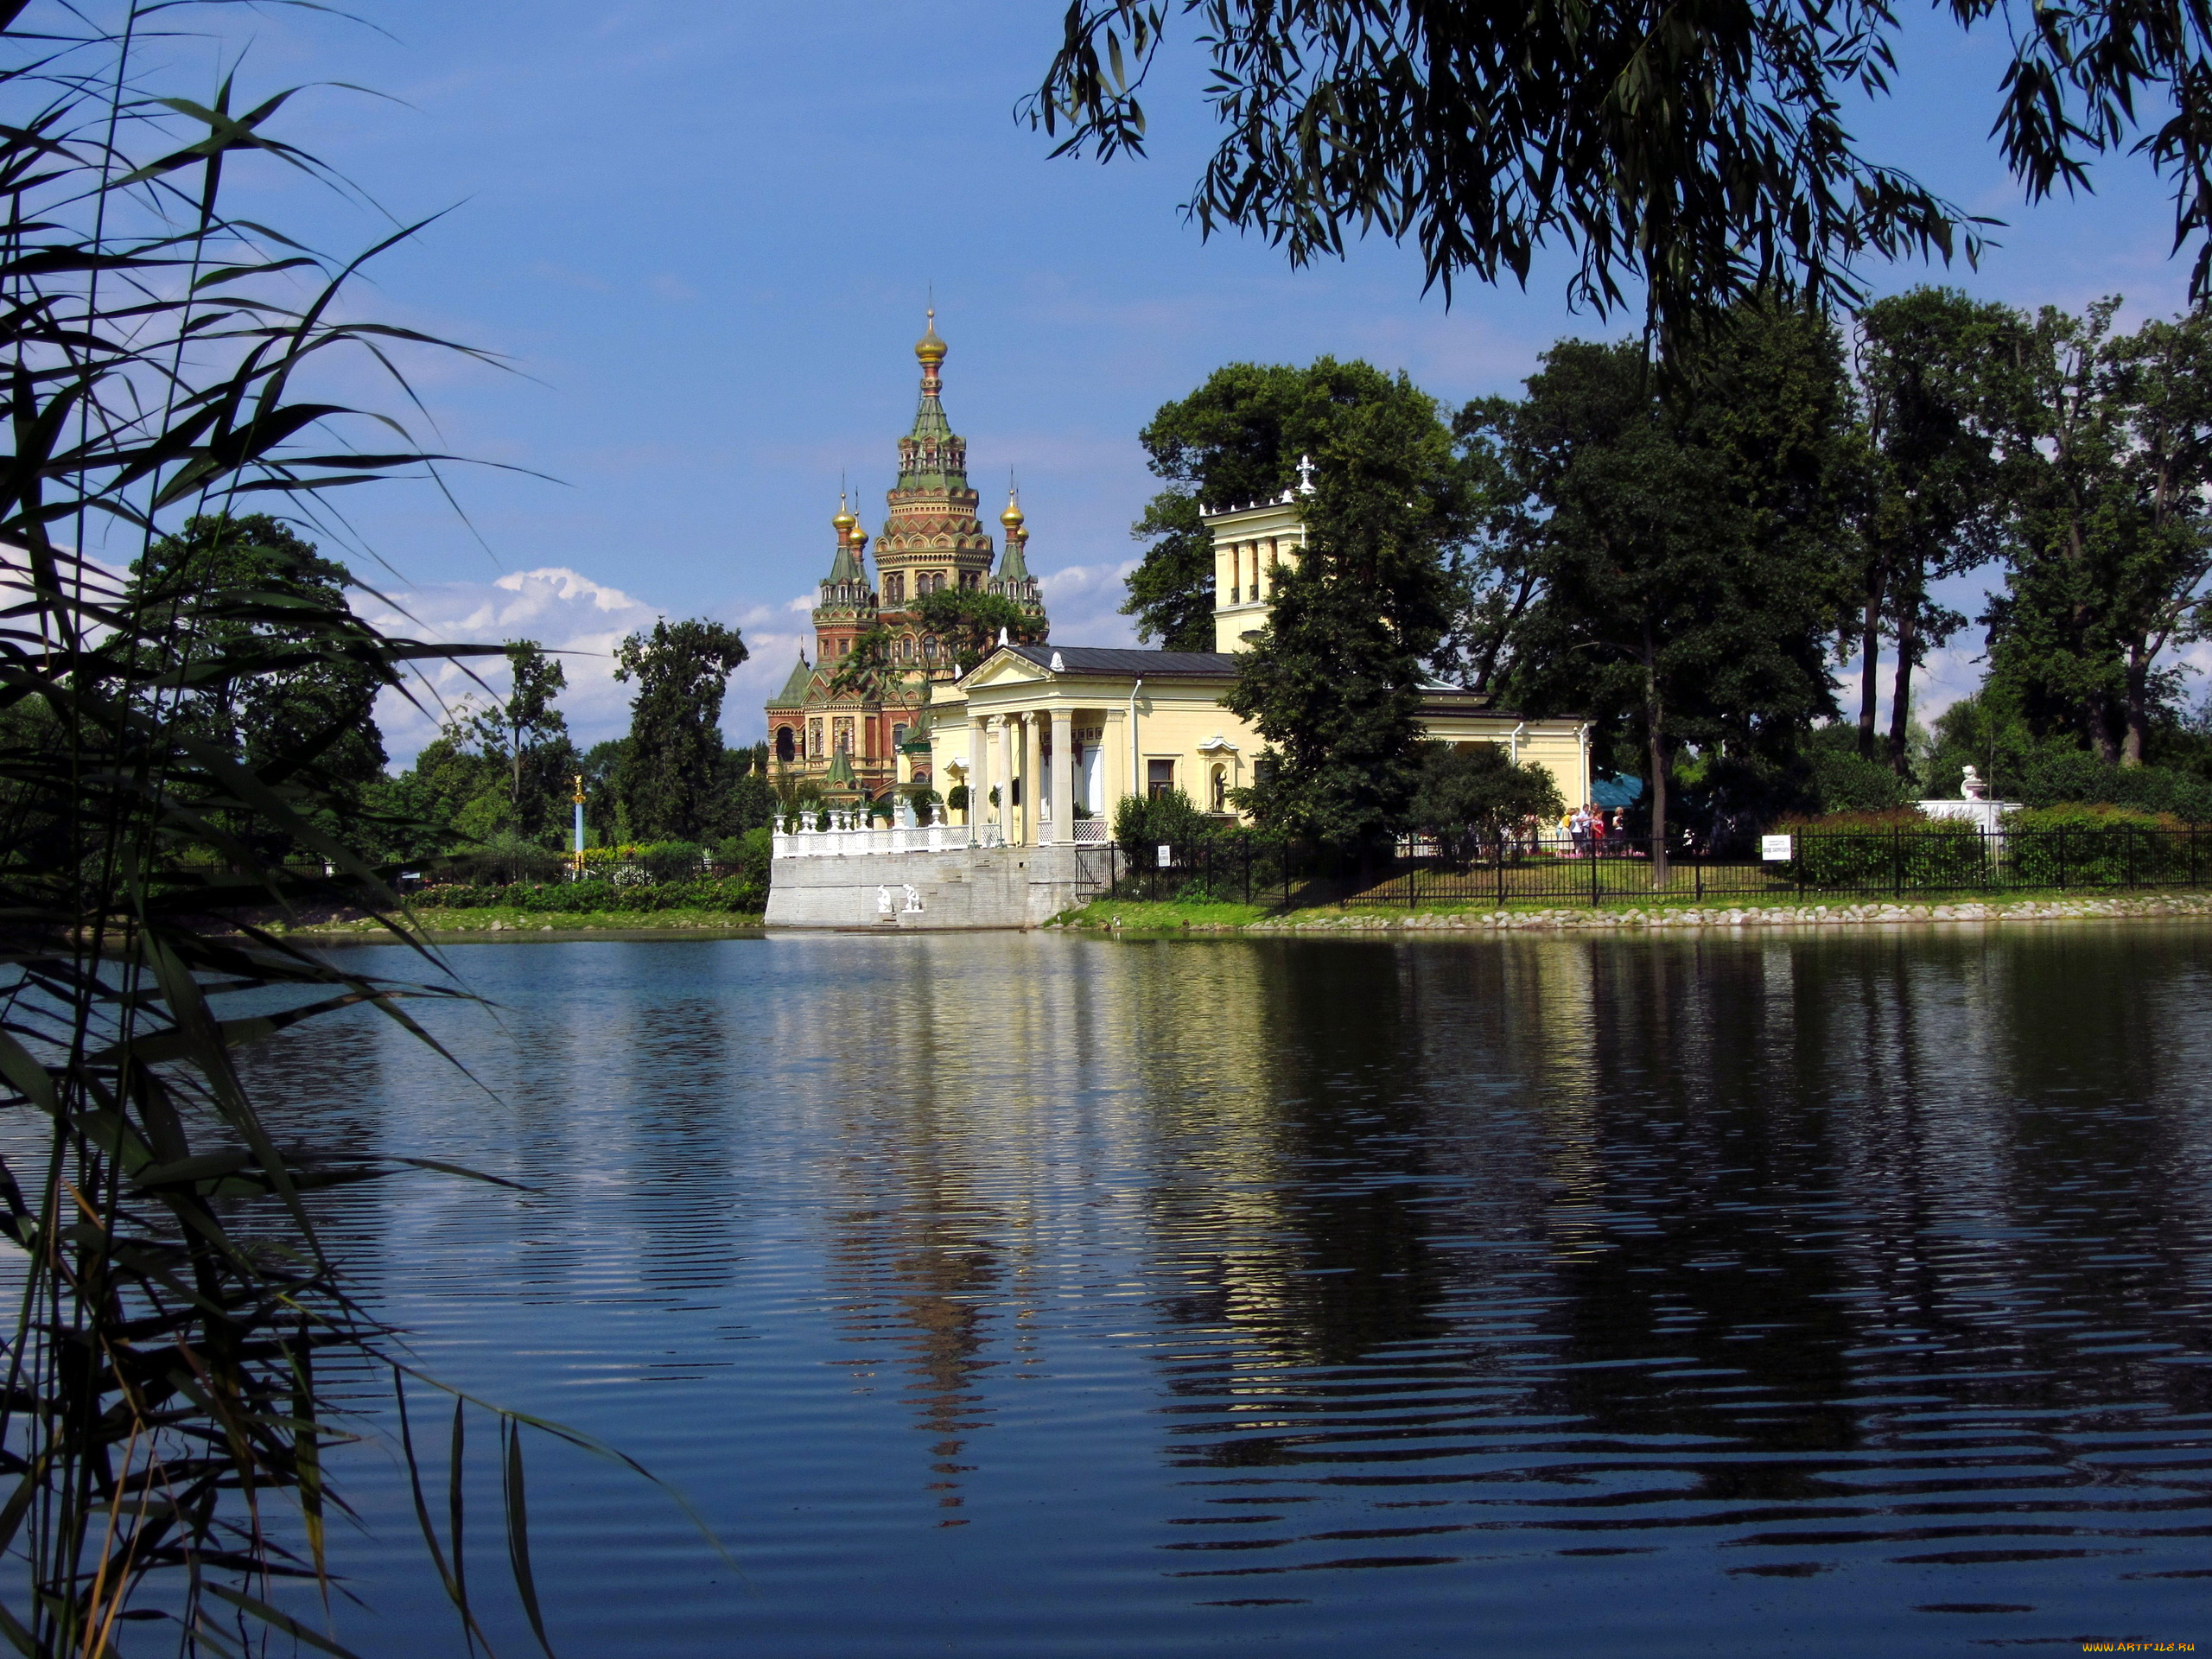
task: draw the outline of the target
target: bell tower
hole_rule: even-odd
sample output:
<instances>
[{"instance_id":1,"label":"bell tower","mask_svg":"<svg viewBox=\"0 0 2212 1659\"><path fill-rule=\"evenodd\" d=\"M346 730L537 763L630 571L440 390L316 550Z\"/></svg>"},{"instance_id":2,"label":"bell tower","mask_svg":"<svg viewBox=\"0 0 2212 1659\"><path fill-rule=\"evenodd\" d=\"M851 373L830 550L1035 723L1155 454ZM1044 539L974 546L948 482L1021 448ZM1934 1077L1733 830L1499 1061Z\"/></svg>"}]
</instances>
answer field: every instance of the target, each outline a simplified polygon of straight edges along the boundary
<instances>
[{"instance_id":1,"label":"bell tower","mask_svg":"<svg viewBox=\"0 0 2212 1659\"><path fill-rule=\"evenodd\" d=\"M932 308L925 334L914 348L921 370L919 400L912 428L899 442L899 475L887 496L888 518L875 546L882 605L888 610L902 609L936 588L984 588L993 563L993 543L976 517L978 497L967 480L965 441L952 431L941 403L941 366L949 349L935 329Z\"/></svg>"}]
</instances>

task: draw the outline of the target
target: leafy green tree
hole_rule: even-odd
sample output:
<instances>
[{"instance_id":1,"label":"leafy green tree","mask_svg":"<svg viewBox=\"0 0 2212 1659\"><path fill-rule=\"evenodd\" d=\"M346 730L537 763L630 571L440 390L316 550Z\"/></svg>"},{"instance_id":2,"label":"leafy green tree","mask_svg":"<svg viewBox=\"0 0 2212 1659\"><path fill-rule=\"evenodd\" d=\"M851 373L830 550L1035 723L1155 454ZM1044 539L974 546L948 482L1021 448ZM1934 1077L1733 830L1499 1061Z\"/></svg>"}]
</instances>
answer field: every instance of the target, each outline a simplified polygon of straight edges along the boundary
<instances>
[{"instance_id":1,"label":"leafy green tree","mask_svg":"<svg viewBox=\"0 0 2212 1659\"><path fill-rule=\"evenodd\" d=\"M627 810L621 802L617 784L632 743L627 735L595 743L580 757L578 769L585 782L587 828L601 846L614 846L635 839L630 833Z\"/></svg>"},{"instance_id":2,"label":"leafy green tree","mask_svg":"<svg viewBox=\"0 0 2212 1659\"><path fill-rule=\"evenodd\" d=\"M1942 645L1967 620L1929 598L1929 583L1968 570L2003 550L2001 467L1990 416L2019 332L2020 318L2008 307L1974 302L1955 290L1923 286L1873 303L1859 316L1854 366L1866 445L1864 484L1855 501L1862 544L1859 588L1859 649L1861 661L1858 743L1860 756L1873 759L1881 648L1885 635L1897 640L1885 761L1899 778L1911 770L1908 743L1914 674L1929 648Z\"/></svg>"},{"instance_id":3,"label":"leafy green tree","mask_svg":"<svg viewBox=\"0 0 2212 1659\"><path fill-rule=\"evenodd\" d=\"M375 697L393 676L367 654L354 659L334 652L303 626L346 606L346 572L272 516L217 514L191 517L179 533L156 541L133 566L126 599L159 623L134 648L156 654L181 683L175 710L180 727L229 750L277 783L311 755L346 804L357 804L363 788L382 777L386 758L373 714ZM200 666L218 658L252 661L259 671L219 677L202 675Z\"/></svg>"},{"instance_id":4,"label":"leafy green tree","mask_svg":"<svg viewBox=\"0 0 2212 1659\"><path fill-rule=\"evenodd\" d=\"M559 834L567 825L576 758L564 717L554 702L567 683L563 664L547 657L534 640L509 641L505 652L510 671L510 690L506 698L475 714L470 725L482 753L506 769L508 789L507 827L537 840Z\"/></svg>"},{"instance_id":5,"label":"leafy green tree","mask_svg":"<svg viewBox=\"0 0 2212 1659\"><path fill-rule=\"evenodd\" d=\"M2014 689L2034 729L2069 733L2107 764L2140 765L2154 726L2172 709L2181 683L2171 649L2203 636L2212 556L2212 313L2201 309L2171 321L2152 321L2131 336L2113 334L2116 298L2098 302L2080 319L2045 308L2019 345L2003 420L2014 548L2005 589L1990 612L1991 679Z\"/></svg>"},{"instance_id":6,"label":"leafy green tree","mask_svg":"<svg viewBox=\"0 0 2212 1659\"><path fill-rule=\"evenodd\" d=\"M1055 154L1143 152L1142 83L1179 11L1211 54L1211 75L1178 73L1174 86L1198 88L1225 130L1185 209L1204 233L1247 232L1283 249L1294 265L1342 253L1347 232L1417 242L1430 283L1450 294L1456 275L1527 283L1540 249L1562 242L1576 255L1568 295L1603 315L1640 297L1650 330L1669 357L1750 296L1769 292L1855 303L1865 258L1978 252L1982 225L1902 172L1862 155L1843 113L1860 97L1888 89L1904 12L1871 0L1765 0L1724 10L1624 0L1518 7L1371 0L1071 0L1059 47L1025 114L1062 141ZM2099 0L2068 6L1955 0L1947 10L1961 29L2000 30L2012 56L1993 91L1999 149L2031 200L2087 183L2091 159L2117 149L2143 157L2173 188L2177 247L2195 245L2192 290L2205 293L2212 194L2212 90L2201 15Z\"/></svg>"},{"instance_id":7,"label":"leafy green tree","mask_svg":"<svg viewBox=\"0 0 2212 1659\"><path fill-rule=\"evenodd\" d=\"M1297 483L1300 458L1329 454L1340 429L1375 404L1401 406L1415 421L1433 417L1433 404L1402 375L1394 378L1363 361L1322 357L1306 367L1236 363L1217 369L1189 397L1162 405L1140 435L1152 471L1169 483L1148 505L1132 535L1149 543L1144 559L1128 579L1129 596L1122 612L1136 619L1139 636L1177 651L1211 651L1214 641L1213 548L1200 516L1204 510L1277 498ZM1462 505L1465 493L1456 485L1438 500L1445 508Z\"/></svg>"},{"instance_id":8,"label":"leafy green tree","mask_svg":"<svg viewBox=\"0 0 2212 1659\"><path fill-rule=\"evenodd\" d=\"M1005 597L980 590L949 588L920 596L912 605L922 632L938 641L941 653L953 662L958 673L965 674L982 661L996 645L1002 632L1013 644L1040 644L1046 636L1043 620L1026 613ZM878 652L887 664L888 632ZM858 673L868 677L877 671L863 667Z\"/></svg>"},{"instance_id":9,"label":"leafy green tree","mask_svg":"<svg viewBox=\"0 0 2212 1659\"><path fill-rule=\"evenodd\" d=\"M1389 397L1370 397L1338 409L1330 430L1316 435L1317 487L1305 505L1307 537L1298 563L1278 574L1268 620L1252 648L1237 655L1238 675L1223 702L1253 723L1268 744L1264 779L1240 793L1240 804L1269 823L1363 855L1395 830L1417 781L1421 686L1451 623L1453 594L1448 553L1471 521L1464 469L1434 404L1400 378Z\"/></svg>"},{"instance_id":10,"label":"leafy green tree","mask_svg":"<svg viewBox=\"0 0 2212 1659\"><path fill-rule=\"evenodd\" d=\"M647 840L702 840L720 828L713 822L724 745L718 724L728 677L748 656L737 630L698 618L671 624L662 618L651 632L629 634L617 648L616 679L637 683L628 751L622 756L615 787L636 834Z\"/></svg>"},{"instance_id":11,"label":"leafy green tree","mask_svg":"<svg viewBox=\"0 0 2212 1659\"><path fill-rule=\"evenodd\" d=\"M1654 880L1665 881L1670 775L1685 743L1770 756L1789 753L1813 718L1834 712L1826 656L1846 593L1852 549L1836 474L1848 462L1849 408L1838 342L1825 322L1798 309L1746 307L1717 338L1694 398L1671 398L1634 346L1564 342L1548 352L1522 401L1475 404L1465 423L1491 444L1516 495L1500 507L1516 517L1542 588L1522 623L1506 692L1532 713L1577 712L1638 729L1649 776Z\"/></svg>"},{"instance_id":12,"label":"leafy green tree","mask_svg":"<svg viewBox=\"0 0 2212 1659\"><path fill-rule=\"evenodd\" d=\"M1473 845L1501 843L1527 819L1556 820L1566 809L1555 781L1546 768L1516 764L1498 745L1484 743L1459 747L1437 741L1421 746L1418 781L1408 813L1412 826L1438 839L1450 859L1463 862Z\"/></svg>"}]
</instances>

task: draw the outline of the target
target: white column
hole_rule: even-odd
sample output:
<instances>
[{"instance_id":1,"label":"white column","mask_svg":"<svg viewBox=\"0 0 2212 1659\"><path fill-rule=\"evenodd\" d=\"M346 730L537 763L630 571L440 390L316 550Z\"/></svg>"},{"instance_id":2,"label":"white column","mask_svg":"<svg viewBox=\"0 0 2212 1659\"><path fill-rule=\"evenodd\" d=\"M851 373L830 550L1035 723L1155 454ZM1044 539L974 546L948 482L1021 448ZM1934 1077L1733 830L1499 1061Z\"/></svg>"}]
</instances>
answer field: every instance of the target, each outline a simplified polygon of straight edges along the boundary
<instances>
[{"instance_id":1,"label":"white column","mask_svg":"<svg viewBox=\"0 0 2212 1659\"><path fill-rule=\"evenodd\" d=\"M980 717L970 701L967 709L968 741L967 785L969 791L969 805L964 816L966 823L971 827L980 824L982 820L982 806L983 797L979 791L985 767L986 737Z\"/></svg>"},{"instance_id":2,"label":"white column","mask_svg":"<svg viewBox=\"0 0 2212 1659\"><path fill-rule=\"evenodd\" d=\"M1022 789L1021 827L1023 844L1034 845L1043 841L1040 791L1042 774L1041 747L1043 721L1040 713L1032 712L1023 715Z\"/></svg>"},{"instance_id":3,"label":"white column","mask_svg":"<svg viewBox=\"0 0 2212 1659\"><path fill-rule=\"evenodd\" d=\"M1125 713L1121 708L1109 708L1104 713L1102 742L1103 750L1103 811L1110 821L1117 811L1120 800L1132 791L1128 775L1130 750Z\"/></svg>"},{"instance_id":4,"label":"white column","mask_svg":"<svg viewBox=\"0 0 2212 1659\"><path fill-rule=\"evenodd\" d=\"M1052 746L1052 805L1051 831L1052 842L1064 845L1073 842L1073 809L1076 790L1079 787L1080 773L1075 763L1072 711L1058 708L1050 714Z\"/></svg>"},{"instance_id":5,"label":"white column","mask_svg":"<svg viewBox=\"0 0 2212 1659\"><path fill-rule=\"evenodd\" d=\"M1000 717L995 721L997 741L995 775L1001 792L999 816L1002 842L1011 844L1013 839L1012 793L1011 783L1014 766L1012 719L1011 715Z\"/></svg>"}]
</instances>

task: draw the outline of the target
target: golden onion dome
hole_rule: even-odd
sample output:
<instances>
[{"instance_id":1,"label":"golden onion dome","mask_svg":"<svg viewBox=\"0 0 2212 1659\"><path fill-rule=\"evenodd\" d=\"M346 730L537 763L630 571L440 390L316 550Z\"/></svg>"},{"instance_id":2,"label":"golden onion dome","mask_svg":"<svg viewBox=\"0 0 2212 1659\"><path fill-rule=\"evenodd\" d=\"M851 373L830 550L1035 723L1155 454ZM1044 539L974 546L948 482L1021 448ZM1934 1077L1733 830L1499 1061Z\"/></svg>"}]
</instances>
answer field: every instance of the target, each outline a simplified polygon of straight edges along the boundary
<instances>
[{"instance_id":1,"label":"golden onion dome","mask_svg":"<svg viewBox=\"0 0 2212 1659\"><path fill-rule=\"evenodd\" d=\"M1018 498L1010 491L1008 504L1000 517L1000 522L1009 531L1023 527L1025 517L1018 503Z\"/></svg>"},{"instance_id":2,"label":"golden onion dome","mask_svg":"<svg viewBox=\"0 0 2212 1659\"><path fill-rule=\"evenodd\" d=\"M918 359L925 365L932 365L941 362L945 356L948 349L944 341L936 334L934 327L934 311L932 307L927 313L928 321L925 335L916 343L915 353Z\"/></svg>"},{"instance_id":3,"label":"golden onion dome","mask_svg":"<svg viewBox=\"0 0 2212 1659\"><path fill-rule=\"evenodd\" d=\"M840 508L833 518L833 526L842 534L851 531L857 526L859 520L842 497Z\"/></svg>"}]
</instances>

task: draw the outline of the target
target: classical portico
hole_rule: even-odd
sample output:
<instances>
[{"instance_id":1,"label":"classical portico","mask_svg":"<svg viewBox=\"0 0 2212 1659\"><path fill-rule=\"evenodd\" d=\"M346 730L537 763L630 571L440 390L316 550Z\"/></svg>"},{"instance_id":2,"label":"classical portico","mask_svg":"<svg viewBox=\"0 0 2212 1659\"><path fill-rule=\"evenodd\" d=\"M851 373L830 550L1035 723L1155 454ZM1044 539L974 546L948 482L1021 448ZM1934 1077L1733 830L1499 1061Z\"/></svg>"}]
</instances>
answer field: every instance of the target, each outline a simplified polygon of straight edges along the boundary
<instances>
[{"instance_id":1,"label":"classical portico","mask_svg":"<svg viewBox=\"0 0 2212 1659\"><path fill-rule=\"evenodd\" d=\"M1103 843L1114 805L1123 795L1139 791L1138 755L1127 740L1133 714L1139 721L1153 701L1169 690L1172 677L1158 671L1175 653L1006 646L962 683L938 687L930 709L939 777L968 789L965 823L993 829L1009 845ZM1132 678L1124 658L1136 658L1152 675L1155 690L1132 696ZM1222 676L1205 672L1199 681L1217 696Z\"/></svg>"}]
</instances>

